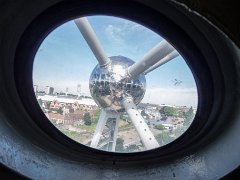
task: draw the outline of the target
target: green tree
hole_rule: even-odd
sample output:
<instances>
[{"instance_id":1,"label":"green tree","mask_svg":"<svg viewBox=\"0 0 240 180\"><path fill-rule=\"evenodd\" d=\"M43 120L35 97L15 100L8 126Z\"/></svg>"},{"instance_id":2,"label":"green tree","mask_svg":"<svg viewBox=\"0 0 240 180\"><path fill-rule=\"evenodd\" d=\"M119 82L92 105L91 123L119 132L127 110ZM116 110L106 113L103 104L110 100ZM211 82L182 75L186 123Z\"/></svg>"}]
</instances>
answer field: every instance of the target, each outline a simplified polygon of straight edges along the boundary
<instances>
[{"instance_id":1,"label":"green tree","mask_svg":"<svg viewBox=\"0 0 240 180\"><path fill-rule=\"evenodd\" d=\"M183 127L178 127L172 132L175 136L177 138L183 134L187 129L185 126L181 126Z\"/></svg>"},{"instance_id":2,"label":"green tree","mask_svg":"<svg viewBox=\"0 0 240 180\"><path fill-rule=\"evenodd\" d=\"M45 108L48 109L50 109L51 102L49 101L48 100L45 104Z\"/></svg>"},{"instance_id":3,"label":"green tree","mask_svg":"<svg viewBox=\"0 0 240 180\"><path fill-rule=\"evenodd\" d=\"M177 116L178 115L177 110L176 108L172 107L165 106L159 110L160 114L168 116Z\"/></svg>"},{"instance_id":4,"label":"green tree","mask_svg":"<svg viewBox=\"0 0 240 180\"><path fill-rule=\"evenodd\" d=\"M134 152L139 151L139 147L137 145L133 144L131 145L130 145L127 147L126 147L125 151L128 152Z\"/></svg>"},{"instance_id":5,"label":"green tree","mask_svg":"<svg viewBox=\"0 0 240 180\"><path fill-rule=\"evenodd\" d=\"M190 107L188 111L185 113L184 114L184 121L183 125L187 127L189 127L192 122L195 115L192 107Z\"/></svg>"},{"instance_id":6,"label":"green tree","mask_svg":"<svg viewBox=\"0 0 240 180\"><path fill-rule=\"evenodd\" d=\"M115 151L120 152L124 152L125 150L123 144L124 144L124 140L120 138L117 138L116 143Z\"/></svg>"},{"instance_id":7,"label":"green tree","mask_svg":"<svg viewBox=\"0 0 240 180\"><path fill-rule=\"evenodd\" d=\"M166 129L163 125L159 124L160 125L155 125L154 127L159 130L165 130Z\"/></svg>"},{"instance_id":8,"label":"green tree","mask_svg":"<svg viewBox=\"0 0 240 180\"><path fill-rule=\"evenodd\" d=\"M91 117L89 113L87 113L89 112L85 113L83 118L84 122L84 124L90 126L92 122L91 121Z\"/></svg>"},{"instance_id":9,"label":"green tree","mask_svg":"<svg viewBox=\"0 0 240 180\"><path fill-rule=\"evenodd\" d=\"M100 108L97 108L94 113L93 118L93 123L97 123L98 120L100 116L101 110Z\"/></svg>"},{"instance_id":10,"label":"green tree","mask_svg":"<svg viewBox=\"0 0 240 180\"><path fill-rule=\"evenodd\" d=\"M60 109L57 109L57 113L62 115L63 113L63 112L62 108L58 108Z\"/></svg>"},{"instance_id":11,"label":"green tree","mask_svg":"<svg viewBox=\"0 0 240 180\"><path fill-rule=\"evenodd\" d=\"M142 110L141 112L141 116L144 117L146 117L146 119L149 119L149 115L144 111L146 110Z\"/></svg>"},{"instance_id":12,"label":"green tree","mask_svg":"<svg viewBox=\"0 0 240 180\"><path fill-rule=\"evenodd\" d=\"M159 112L161 115L165 115L164 108L167 106L162 107L159 111Z\"/></svg>"},{"instance_id":13,"label":"green tree","mask_svg":"<svg viewBox=\"0 0 240 180\"><path fill-rule=\"evenodd\" d=\"M169 132L166 132L164 131L159 134L155 136L155 137L159 144L161 146L165 145L173 141L174 140L176 139L172 137L171 137Z\"/></svg>"}]
</instances>

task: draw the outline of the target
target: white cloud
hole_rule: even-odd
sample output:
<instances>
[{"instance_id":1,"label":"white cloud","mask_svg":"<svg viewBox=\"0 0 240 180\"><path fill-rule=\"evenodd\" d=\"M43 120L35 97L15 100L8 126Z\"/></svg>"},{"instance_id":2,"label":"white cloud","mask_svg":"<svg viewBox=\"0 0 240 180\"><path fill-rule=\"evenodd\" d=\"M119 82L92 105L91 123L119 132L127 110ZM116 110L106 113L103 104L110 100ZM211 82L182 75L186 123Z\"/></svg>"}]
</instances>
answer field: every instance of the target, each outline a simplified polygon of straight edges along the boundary
<instances>
[{"instance_id":1,"label":"white cloud","mask_svg":"<svg viewBox=\"0 0 240 180\"><path fill-rule=\"evenodd\" d=\"M123 37L125 34L124 30L122 28L115 26L114 26L110 24L110 25L107 26L105 30L105 32L108 38L113 41L117 43L123 43L124 39Z\"/></svg>"},{"instance_id":2,"label":"white cloud","mask_svg":"<svg viewBox=\"0 0 240 180\"><path fill-rule=\"evenodd\" d=\"M117 43L124 43L124 40L127 35L134 35L134 33L138 33L139 31L147 33L152 32L149 29L139 24L126 20L122 20L122 22L114 25L110 24L105 28L105 32L108 38Z\"/></svg>"},{"instance_id":3,"label":"white cloud","mask_svg":"<svg viewBox=\"0 0 240 180\"><path fill-rule=\"evenodd\" d=\"M145 27L139 24L129 21L125 20L123 24L124 24L123 27L127 33L134 33L138 31L143 31L147 32L150 30Z\"/></svg>"}]
</instances>

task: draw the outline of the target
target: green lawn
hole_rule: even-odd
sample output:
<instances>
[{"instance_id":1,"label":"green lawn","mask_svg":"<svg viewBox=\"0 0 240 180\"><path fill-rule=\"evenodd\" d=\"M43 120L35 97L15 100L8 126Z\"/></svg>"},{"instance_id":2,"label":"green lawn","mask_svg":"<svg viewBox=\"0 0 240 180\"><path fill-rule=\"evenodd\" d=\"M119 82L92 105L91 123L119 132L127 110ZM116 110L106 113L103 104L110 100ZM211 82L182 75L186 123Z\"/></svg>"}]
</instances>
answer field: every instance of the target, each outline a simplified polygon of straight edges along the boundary
<instances>
[{"instance_id":1,"label":"green lawn","mask_svg":"<svg viewBox=\"0 0 240 180\"><path fill-rule=\"evenodd\" d=\"M67 136L75 140L78 140L79 137L79 133L71 131L63 130L61 132L65 134Z\"/></svg>"},{"instance_id":2,"label":"green lawn","mask_svg":"<svg viewBox=\"0 0 240 180\"><path fill-rule=\"evenodd\" d=\"M79 128L85 130L90 133L94 132L96 128L96 124L94 123L90 124L92 125L82 125L76 126Z\"/></svg>"},{"instance_id":3,"label":"green lawn","mask_svg":"<svg viewBox=\"0 0 240 180\"><path fill-rule=\"evenodd\" d=\"M122 119L120 119L119 122L119 127L122 127L128 125L129 123Z\"/></svg>"},{"instance_id":4,"label":"green lawn","mask_svg":"<svg viewBox=\"0 0 240 180\"><path fill-rule=\"evenodd\" d=\"M93 123L90 125L89 126L84 124L85 125L78 125L77 127L81 129L85 130L90 133L94 132L96 128L97 123L96 125L96 123ZM124 120L120 120L119 123L119 127L123 127L129 125L129 123Z\"/></svg>"}]
</instances>

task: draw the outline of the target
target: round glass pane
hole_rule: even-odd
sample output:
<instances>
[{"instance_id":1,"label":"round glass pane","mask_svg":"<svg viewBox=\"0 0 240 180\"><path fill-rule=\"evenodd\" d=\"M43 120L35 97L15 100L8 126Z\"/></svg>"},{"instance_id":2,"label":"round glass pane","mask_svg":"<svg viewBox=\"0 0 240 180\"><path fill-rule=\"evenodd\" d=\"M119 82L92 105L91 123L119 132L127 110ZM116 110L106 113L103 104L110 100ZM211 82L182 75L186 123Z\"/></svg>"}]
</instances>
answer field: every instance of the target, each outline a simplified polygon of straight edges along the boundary
<instances>
[{"instance_id":1,"label":"round glass pane","mask_svg":"<svg viewBox=\"0 0 240 180\"><path fill-rule=\"evenodd\" d=\"M110 16L89 16L68 22L58 27L47 36L39 48L34 59L33 72L33 81L34 91L39 104L48 119L56 128L67 136L80 143L100 150L125 153L143 151L160 147L172 142L184 133L189 127L194 119L197 108L198 98L196 83L190 69L181 55L167 42L160 36L144 26L128 20Z\"/></svg>"}]
</instances>

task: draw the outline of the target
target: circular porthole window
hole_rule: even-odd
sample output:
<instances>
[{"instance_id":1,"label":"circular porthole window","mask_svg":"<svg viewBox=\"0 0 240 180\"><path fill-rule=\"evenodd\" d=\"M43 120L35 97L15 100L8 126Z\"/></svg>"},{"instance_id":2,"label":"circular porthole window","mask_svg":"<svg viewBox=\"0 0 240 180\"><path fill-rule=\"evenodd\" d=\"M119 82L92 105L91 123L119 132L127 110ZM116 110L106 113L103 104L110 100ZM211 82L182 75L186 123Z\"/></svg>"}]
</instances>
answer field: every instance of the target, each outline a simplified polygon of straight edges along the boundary
<instances>
[{"instance_id":1,"label":"circular porthole window","mask_svg":"<svg viewBox=\"0 0 240 180\"><path fill-rule=\"evenodd\" d=\"M33 84L36 97L40 107L48 119L57 129L70 138L84 145L101 150L115 152L135 152L148 150L161 147L172 142L182 135L190 126L195 116L198 102L198 94L195 80L190 69L183 58L175 48L160 36L151 30L137 23L124 19L111 16L87 16L70 21L54 29L44 40L35 55L33 67Z\"/></svg>"}]
</instances>

